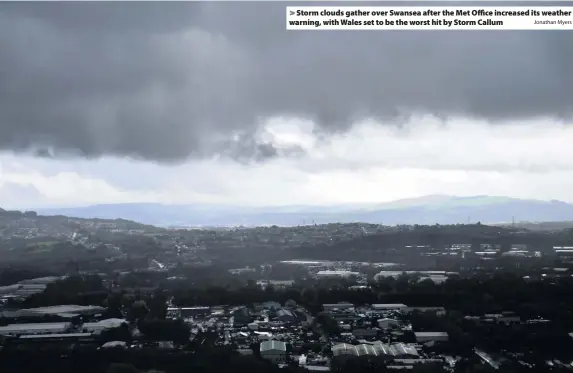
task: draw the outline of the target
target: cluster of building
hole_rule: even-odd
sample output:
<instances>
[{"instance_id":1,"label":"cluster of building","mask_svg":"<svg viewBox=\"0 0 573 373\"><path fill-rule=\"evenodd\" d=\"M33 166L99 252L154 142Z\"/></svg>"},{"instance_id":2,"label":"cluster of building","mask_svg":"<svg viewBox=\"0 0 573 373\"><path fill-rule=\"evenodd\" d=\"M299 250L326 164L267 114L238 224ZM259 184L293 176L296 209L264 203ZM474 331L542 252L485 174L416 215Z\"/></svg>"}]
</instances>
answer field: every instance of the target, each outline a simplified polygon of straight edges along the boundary
<instances>
[{"instance_id":1,"label":"cluster of building","mask_svg":"<svg viewBox=\"0 0 573 373\"><path fill-rule=\"evenodd\" d=\"M229 346L245 355L259 354L262 358L278 365L293 361L312 370L328 370L333 359L345 359L353 357L374 356L388 360L397 367L408 367L418 363L442 361L444 359L426 355L420 350L420 346L426 343L448 342L448 334L440 331L432 332L413 332L415 340L408 343L402 340L405 333L412 332L411 327L405 320L404 316L415 311L432 312L438 315L446 314L442 307L409 307L403 304L376 304L365 307L356 307L350 303L324 304L321 315L334 319L342 332L336 337L329 336L314 322L314 318L303 308L291 300L283 305L276 302L270 302L238 307L172 307L168 309L169 317L181 317L191 324L193 333L207 332L216 335L215 344Z\"/></svg>"},{"instance_id":2,"label":"cluster of building","mask_svg":"<svg viewBox=\"0 0 573 373\"><path fill-rule=\"evenodd\" d=\"M415 275L419 277L418 279L421 283L421 281L429 280L435 283L439 284L445 282L450 276L459 274L457 272L453 272L433 270L407 271L389 271L385 270L381 271L374 276L374 279L377 280L387 277L396 279L405 274L408 275Z\"/></svg>"},{"instance_id":3,"label":"cluster of building","mask_svg":"<svg viewBox=\"0 0 573 373\"><path fill-rule=\"evenodd\" d=\"M286 346L302 346L302 342L308 334L308 328L312 319L310 315L293 301L289 301L285 305L275 302L267 302L250 306L232 307L217 306L213 307L170 307L167 314L171 317L181 317L191 324L194 333L214 331L218 337L214 340L215 345L224 345L233 347L242 354L250 355L255 353L254 348L258 349L261 357L280 364L286 361Z\"/></svg>"},{"instance_id":4,"label":"cluster of building","mask_svg":"<svg viewBox=\"0 0 573 373\"><path fill-rule=\"evenodd\" d=\"M399 369L410 368L415 364L433 362L445 362L445 356L433 356L423 352L421 346L428 343L436 343L447 342L449 338L448 333L441 331L421 331L413 332L412 327L408 321L408 315L414 312L431 312L438 316L445 316L446 310L442 307L409 307L403 304L376 304L358 307L346 301L334 304L324 304L322 314L336 321L341 331L340 336L330 339L332 359L346 359L356 357L370 356L384 359L389 367ZM413 340L408 340L407 334L413 335Z\"/></svg>"},{"instance_id":5,"label":"cluster of building","mask_svg":"<svg viewBox=\"0 0 573 373\"><path fill-rule=\"evenodd\" d=\"M51 343L60 342L64 343L87 342L95 342L98 336L104 331L129 325L125 319L103 319L102 315L106 308L95 306L62 305L58 306L24 309L13 311L4 311L0 313L0 336L5 347L16 344L27 344L39 342L44 343ZM40 322L47 318L59 321L55 322ZM35 320L37 321L23 323L22 320Z\"/></svg>"},{"instance_id":6,"label":"cluster of building","mask_svg":"<svg viewBox=\"0 0 573 373\"><path fill-rule=\"evenodd\" d=\"M62 277L56 276L51 276L45 277L23 280L15 284L7 286L0 287L0 305L8 299L13 298L24 299L30 296L35 294L42 293L46 288L50 284L62 279Z\"/></svg>"},{"instance_id":7,"label":"cluster of building","mask_svg":"<svg viewBox=\"0 0 573 373\"><path fill-rule=\"evenodd\" d=\"M143 226L123 220L108 220L72 218L61 216L39 216L35 211L28 211L23 213L19 211L2 211L2 214L8 219L3 219L0 225L0 237L7 238L20 238L29 239L48 238L73 240L78 230L105 230L113 232L124 232L130 234L140 234L145 233Z\"/></svg>"}]
</instances>

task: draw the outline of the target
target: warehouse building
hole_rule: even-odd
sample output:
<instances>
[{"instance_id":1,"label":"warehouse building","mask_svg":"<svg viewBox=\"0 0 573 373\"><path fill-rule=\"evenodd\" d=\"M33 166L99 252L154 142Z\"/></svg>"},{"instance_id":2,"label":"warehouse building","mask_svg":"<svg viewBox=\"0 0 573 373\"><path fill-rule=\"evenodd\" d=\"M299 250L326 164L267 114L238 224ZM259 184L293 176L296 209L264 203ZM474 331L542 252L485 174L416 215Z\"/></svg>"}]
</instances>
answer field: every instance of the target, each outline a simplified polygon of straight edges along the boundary
<instances>
[{"instance_id":1,"label":"warehouse building","mask_svg":"<svg viewBox=\"0 0 573 373\"><path fill-rule=\"evenodd\" d=\"M32 348L36 348L36 346L54 348L68 348L72 345L78 344L85 345L95 345L99 344L92 334L88 333L66 333L62 334L45 334L23 335L16 337L7 337L4 341L4 346L8 347L23 346L32 346Z\"/></svg>"},{"instance_id":2,"label":"warehouse building","mask_svg":"<svg viewBox=\"0 0 573 373\"><path fill-rule=\"evenodd\" d=\"M321 278L334 277L338 277L345 278L353 276L359 276L360 274L361 273L342 270L323 270L325 271L320 271L316 273L317 277Z\"/></svg>"},{"instance_id":3,"label":"warehouse building","mask_svg":"<svg viewBox=\"0 0 573 373\"><path fill-rule=\"evenodd\" d=\"M444 342L449 340L449 337L447 332L415 332L416 341L419 343L432 342L430 341L439 342Z\"/></svg>"},{"instance_id":4,"label":"warehouse building","mask_svg":"<svg viewBox=\"0 0 573 373\"><path fill-rule=\"evenodd\" d=\"M397 326L401 323L398 320L389 318L383 318L378 320L377 319L378 326L382 329L389 329Z\"/></svg>"},{"instance_id":5,"label":"warehouse building","mask_svg":"<svg viewBox=\"0 0 573 373\"><path fill-rule=\"evenodd\" d=\"M70 341L79 342L94 342L94 336L90 333L66 333L64 334L45 334L27 335L23 335L18 338L18 342L37 342L41 343L54 342L66 342Z\"/></svg>"},{"instance_id":6,"label":"warehouse building","mask_svg":"<svg viewBox=\"0 0 573 373\"><path fill-rule=\"evenodd\" d=\"M18 284L27 285L47 285L53 283L62 279L66 277L52 276L46 276L48 277L43 277L31 279L21 280L23 281L18 282Z\"/></svg>"},{"instance_id":7,"label":"warehouse building","mask_svg":"<svg viewBox=\"0 0 573 373\"><path fill-rule=\"evenodd\" d=\"M380 342L376 342L372 344L366 344L352 345L343 343L333 346L332 351L335 358L344 358L366 356L371 356L382 357L386 359L415 358L419 356L418 352L415 347L406 345L402 343L386 344Z\"/></svg>"},{"instance_id":8,"label":"warehouse building","mask_svg":"<svg viewBox=\"0 0 573 373\"><path fill-rule=\"evenodd\" d=\"M292 311L284 309L281 309L277 311L277 319L282 322L286 323L290 323L295 322L297 318L295 314Z\"/></svg>"},{"instance_id":9,"label":"warehouse building","mask_svg":"<svg viewBox=\"0 0 573 373\"><path fill-rule=\"evenodd\" d=\"M405 304L372 304L371 307L373 310L380 311L400 310L404 310L408 308Z\"/></svg>"},{"instance_id":10,"label":"warehouse building","mask_svg":"<svg viewBox=\"0 0 573 373\"><path fill-rule=\"evenodd\" d=\"M345 344L347 343L342 343L340 344L334 345L331 350L332 350L333 356L337 358L344 358L355 357L359 356L358 351L355 345Z\"/></svg>"},{"instance_id":11,"label":"warehouse building","mask_svg":"<svg viewBox=\"0 0 573 373\"><path fill-rule=\"evenodd\" d=\"M355 308L353 307L355 306L351 303L345 302L339 302L341 303L331 304L323 304L323 310L326 311L330 311L335 309L342 310L347 310Z\"/></svg>"},{"instance_id":12,"label":"warehouse building","mask_svg":"<svg viewBox=\"0 0 573 373\"><path fill-rule=\"evenodd\" d=\"M34 335L32 334L65 334L71 327L71 323L32 323L28 324L12 324L0 327L0 335L7 336Z\"/></svg>"},{"instance_id":13,"label":"warehouse building","mask_svg":"<svg viewBox=\"0 0 573 373\"><path fill-rule=\"evenodd\" d=\"M111 318L113 319L108 319L95 322L84 323L81 327L81 330L85 333L99 333L105 330L116 328L128 324L127 320L123 319Z\"/></svg>"},{"instance_id":14,"label":"warehouse building","mask_svg":"<svg viewBox=\"0 0 573 373\"><path fill-rule=\"evenodd\" d=\"M29 314L42 315L57 315L61 314L68 315L95 315L103 313L106 309L104 307L96 306L67 305L56 305L58 306L40 307L21 310Z\"/></svg>"},{"instance_id":15,"label":"warehouse building","mask_svg":"<svg viewBox=\"0 0 573 373\"><path fill-rule=\"evenodd\" d=\"M438 316L443 316L447 313L445 308L443 307L408 307L407 309L401 310L406 313L419 312L427 312L432 313Z\"/></svg>"},{"instance_id":16,"label":"warehouse building","mask_svg":"<svg viewBox=\"0 0 573 373\"><path fill-rule=\"evenodd\" d=\"M276 364L281 364L286 362L286 343L281 341L271 340L267 341L261 342L260 347L260 353L261 357Z\"/></svg>"},{"instance_id":17,"label":"warehouse building","mask_svg":"<svg viewBox=\"0 0 573 373\"><path fill-rule=\"evenodd\" d=\"M230 319L230 324L234 327L238 327L245 326L252 322L252 318L248 309L244 307L234 311Z\"/></svg>"},{"instance_id":18,"label":"warehouse building","mask_svg":"<svg viewBox=\"0 0 573 373\"><path fill-rule=\"evenodd\" d=\"M46 289L47 285L43 284L20 284L22 285L18 285L18 289L13 293L15 297L25 298L29 297L29 296L41 293Z\"/></svg>"}]
</instances>

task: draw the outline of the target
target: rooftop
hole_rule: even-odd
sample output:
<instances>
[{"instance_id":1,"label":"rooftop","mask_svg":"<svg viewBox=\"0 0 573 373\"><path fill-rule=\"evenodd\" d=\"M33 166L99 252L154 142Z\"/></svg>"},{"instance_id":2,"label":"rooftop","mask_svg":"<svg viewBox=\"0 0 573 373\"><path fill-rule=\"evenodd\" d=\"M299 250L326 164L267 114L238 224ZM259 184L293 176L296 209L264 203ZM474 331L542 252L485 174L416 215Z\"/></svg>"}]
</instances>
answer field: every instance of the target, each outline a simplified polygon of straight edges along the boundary
<instances>
[{"instance_id":1,"label":"rooftop","mask_svg":"<svg viewBox=\"0 0 573 373\"><path fill-rule=\"evenodd\" d=\"M29 323L27 324L11 324L4 326L0 326L0 334L12 332L17 331L22 331L45 330L53 330L66 329L69 325L69 323Z\"/></svg>"},{"instance_id":2,"label":"rooftop","mask_svg":"<svg viewBox=\"0 0 573 373\"><path fill-rule=\"evenodd\" d=\"M284 316L291 317L295 317L295 316L292 311L283 309L281 309L277 311L277 316L279 317Z\"/></svg>"},{"instance_id":3,"label":"rooftop","mask_svg":"<svg viewBox=\"0 0 573 373\"><path fill-rule=\"evenodd\" d=\"M439 337L443 337L443 336L447 337L449 333L445 332L416 332L414 333L416 337L435 337L435 336Z\"/></svg>"},{"instance_id":4,"label":"rooftop","mask_svg":"<svg viewBox=\"0 0 573 373\"><path fill-rule=\"evenodd\" d=\"M62 338L79 338L92 337L92 333L62 333L60 334L53 334L31 335L23 335L18 338L20 339L41 339Z\"/></svg>"},{"instance_id":5,"label":"rooftop","mask_svg":"<svg viewBox=\"0 0 573 373\"><path fill-rule=\"evenodd\" d=\"M323 307L353 307L355 306L351 303L345 302L338 302L340 303L330 304L323 304Z\"/></svg>"},{"instance_id":6,"label":"rooftop","mask_svg":"<svg viewBox=\"0 0 573 373\"><path fill-rule=\"evenodd\" d=\"M46 277L45 277L30 279L20 281L19 284L46 284L50 283L55 282L61 279L61 277L55 276L48 276Z\"/></svg>"},{"instance_id":7,"label":"rooftop","mask_svg":"<svg viewBox=\"0 0 573 373\"><path fill-rule=\"evenodd\" d=\"M127 320L123 319L113 318L109 319L107 319L96 322L92 322L84 323L82 326L83 328L96 327L113 328L121 326L123 324L127 324Z\"/></svg>"},{"instance_id":8,"label":"rooftop","mask_svg":"<svg viewBox=\"0 0 573 373\"><path fill-rule=\"evenodd\" d=\"M356 346L344 343L342 343L336 345L332 347L332 351L334 356L347 355L351 355L358 356L358 352L356 348Z\"/></svg>"},{"instance_id":9,"label":"rooftop","mask_svg":"<svg viewBox=\"0 0 573 373\"><path fill-rule=\"evenodd\" d=\"M105 308L97 306L91 306L69 305L56 305L58 306L41 307L22 310L24 311L31 312L39 314L48 314L71 313L76 313L85 312L89 311L100 312L105 310Z\"/></svg>"},{"instance_id":10,"label":"rooftop","mask_svg":"<svg viewBox=\"0 0 573 373\"><path fill-rule=\"evenodd\" d=\"M325 270L317 272L317 275L322 276L330 276L328 275L335 276L344 276L359 275L359 273L357 272L353 272L345 270Z\"/></svg>"},{"instance_id":11,"label":"rooftop","mask_svg":"<svg viewBox=\"0 0 573 373\"><path fill-rule=\"evenodd\" d=\"M371 307L377 309L392 309L404 308L408 307L404 304L372 304Z\"/></svg>"},{"instance_id":12,"label":"rooftop","mask_svg":"<svg viewBox=\"0 0 573 373\"><path fill-rule=\"evenodd\" d=\"M286 353L286 343L282 341L270 340L269 341L265 341L261 342L260 347L260 351L276 350L285 351Z\"/></svg>"},{"instance_id":13,"label":"rooftop","mask_svg":"<svg viewBox=\"0 0 573 373\"><path fill-rule=\"evenodd\" d=\"M332 351L335 356L345 355L362 356L368 355L373 356L380 356L384 355L389 356L403 356L407 355L412 356L418 356L418 353L415 347L409 346L402 343L397 343L389 345L378 342L379 343L369 344L352 345L344 343L338 344L332 347Z\"/></svg>"}]
</instances>

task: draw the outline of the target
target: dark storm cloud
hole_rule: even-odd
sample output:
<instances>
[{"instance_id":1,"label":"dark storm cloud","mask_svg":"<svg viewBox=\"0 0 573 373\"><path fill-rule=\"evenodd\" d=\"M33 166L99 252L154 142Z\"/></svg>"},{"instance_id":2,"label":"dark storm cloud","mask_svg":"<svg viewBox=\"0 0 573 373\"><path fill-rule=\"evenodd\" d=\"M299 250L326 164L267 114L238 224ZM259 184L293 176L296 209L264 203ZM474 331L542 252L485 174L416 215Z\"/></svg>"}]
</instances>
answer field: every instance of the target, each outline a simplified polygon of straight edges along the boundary
<instances>
[{"instance_id":1,"label":"dark storm cloud","mask_svg":"<svg viewBox=\"0 0 573 373\"><path fill-rule=\"evenodd\" d=\"M258 162L277 157L286 157L299 156L304 154L304 150L299 146L278 147L271 142L258 139L248 132L247 131L221 143L216 147L221 155L238 161L245 164L253 162Z\"/></svg>"},{"instance_id":2,"label":"dark storm cloud","mask_svg":"<svg viewBox=\"0 0 573 373\"><path fill-rule=\"evenodd\" d=\"M568 117L573 113L573 32L286 32L283 3L176 3L91 2L87 3L2 3L0 7L0 148L19 151L34 149L38 155L96 157L109 154L167 162L221 154L244 160L256 160L300 154L300 148L284 149L255 135L262 119L275 115L298 116L315 120L323 133L346 130L357 118L374 117L391 120L422 112L444 117L460 115L498 122L535 116ZM233 140L241 132L240 142Z\"/></svg>"}]
</instances>

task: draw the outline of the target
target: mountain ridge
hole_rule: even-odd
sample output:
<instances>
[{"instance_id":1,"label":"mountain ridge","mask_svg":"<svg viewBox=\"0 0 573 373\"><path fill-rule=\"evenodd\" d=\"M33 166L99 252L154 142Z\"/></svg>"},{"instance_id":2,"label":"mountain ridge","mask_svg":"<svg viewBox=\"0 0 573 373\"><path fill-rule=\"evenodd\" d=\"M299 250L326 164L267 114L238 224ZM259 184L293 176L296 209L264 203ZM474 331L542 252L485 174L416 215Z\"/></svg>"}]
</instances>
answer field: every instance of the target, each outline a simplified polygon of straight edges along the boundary
<instances>
[{"instance_id":1,"label":"mountain ridge","mask_svg":"<svg viewBox=\"0 0 573 373\"><path fill-rule=\"evenodd\" d=\"M116 219L121 218L158 226L236 226L279 225L290 226L315 223L317 224L359 222L389 225L406 224L451 224L472 222L495 223L511 222L514 218L518 221L537 222L560 221L573 221L573 204L554 200L548 201L523 199L499 196L464 196L431 195L415 198L404 199L384 203L332 205L324 206L303 205L256 207L216 204L189 204L175 205L155 203L136 203L104 204L76 207L34 209L41 215L61 215L82 218Z\"/></svg>"}]
</instances>

